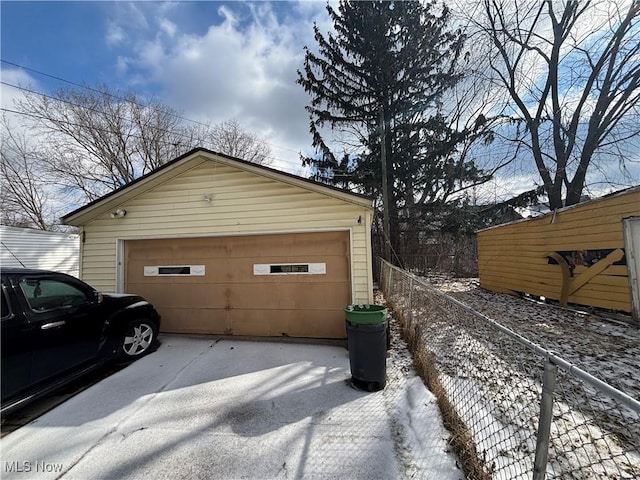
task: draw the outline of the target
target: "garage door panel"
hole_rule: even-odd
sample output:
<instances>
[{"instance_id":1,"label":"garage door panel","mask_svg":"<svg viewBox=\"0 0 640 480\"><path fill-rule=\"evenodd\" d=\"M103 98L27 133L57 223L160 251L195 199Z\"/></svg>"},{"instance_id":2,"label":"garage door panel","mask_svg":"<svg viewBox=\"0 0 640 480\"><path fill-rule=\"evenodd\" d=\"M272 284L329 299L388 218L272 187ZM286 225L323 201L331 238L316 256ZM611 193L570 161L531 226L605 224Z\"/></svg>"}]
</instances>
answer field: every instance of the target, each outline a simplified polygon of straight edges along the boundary
<instances>
[{"instance_id":1,"label":"garage door panel","mask_svg":"<svg viewBox=\"0 0 640 480\"><path fill-rule=\"evenodd\" d=\"M332 282L312 285L302 284L249 285L245 286L235 285L230 288L230 303L233 308L248 309L312 309L323 310L342 309L349 302L350 298L348 291L349 285L345 283Z\"/></svg>"},{"instance_id":2,"label":"garage door panel","mask_svg":"<svg viewBox=\"0 0 640 480\"><path fill-rule=\"evenodd\" d=\"M327 314L317 311L308 311L296 316L296 321L291 323L289 335L292 337L299 337L312 336L318 338L345 338L346 334L344 314L341 308L340 311L327 312ZM307 334L312 331L312 335Z\"/></svg>"},{"instance_id":3,"label":"garage door panel","mask_svg":"<svg viewBox=\"0 0 640 480\"><path fill-rule=\"evenodd\" d=\"M248 258L256 255L256 246L259 246L261 252L267 252L271 255L286 257L294 252L298 255L326 255L348 253L349 249L348 236L345 236L345 232L322 232L309 234L292 234L234 237L234 241L226 244L227 248L223 256L234 258Z\"/></svg>"},{"instance_id":4,"label":"garage door panel","mask_svg":"<svg viewBox=\"0 0 640 480\"><path fill-rule=\"evenodd\" d=\"M200 285L195 284L181 285L177 284L173 285L169 284L131 284L129 290L138 293L148 300L156 307L176 307L183 308L187 307L200 308L223 308L226 304L227 287L220 285L210 285L206 284Z\"/></svg>"},{"instance_id":5,"label":"garage door panel","mask_svg":"<svg viewBox=\"0 0 640 480\"><path fill-rule=\"evenodd\" d=\"M193 308L166 307L158 309L162 317L162 331L169 333L191 333L214 334L225 335L232 331L231 324L228 314L223 310L219 310L203 308Z\"/></svg>"},{"instance_id":6,"label":"garage door panel","mask_svg":"<svg viewBox=\"0 0 640 480\"><path fill-rule=\"evenodd\" d=\"M290 316L284 311L278 311L277 315L273 315L273 312L258 312L254 310L240 310L231 312L229 316L231 320L231 335L281 336L290 330Z\"/></svg>"},{"instance_id":7,"label":"garage door panel","mask_svg":"<svg viewBox=\"0 0 640 480\"><path fill-rule=\"evenodd\" d=\"M297 284L199 284L180 285L160 284L130 284L129 289L143 296L158 308L174 307L185 308L240 309L307 309L330 310L341 309L350 302L349 283L332 282L310 285L302 283Z\"/></svg>"},{"instance_id":8,"label":"garage door panel","mask_svg":"<svg viewBox=\"0 0 640 480\"><path fill-rule=\"evenodd\" d=\"M154 260L163 258L168 259L190 261L201 258L223 258L228 257L224 244L218 242L202 247L201 242L194 242L193 239L180 239L177 247L175 240L169 239L163 240L154 240L158 243L150 246L148 241L135 241L129 242L129 259L134 260Z\"/></svg>"},{"instance_id":9,"label":"garage door panel","mask_svg":"<svg viewBox=\"0 0 640 480\"><path fill-rule=\"evenodd\" d=\"M338 279L345 280L350 278L349 262L347 257L307 256L295 256L291 255L287 258L267 256L242 259L210 262L206 265L207 279L216 282L222 281L229 282L254 283L280 283L320 282ZM254 265L263 264L281 265L286 264L304 264L307 263L324 263L326 267L326 274L319 275L315 274L259 275L254 275Z\"/></svg>"},{"instance_id":10,"label":"garage door panel","mask_svg":"<svg viewBox=\"0 0 640 480\"><path fill-rule=\"evenodd\" d=\"M191 333L215 334L224 335L305 337L324 338L341 338L345 337L344 316L339 312L328 312L297 310L263 311L251 310L234 310L230 312L222 310L183 308L171 308L163 310L162 315L168 319L163 326L163 331L170 333L184 333L186 328Z\"/></svg>"},{"instance_id":11,"label":"garage door panel","mask_svg":"<svg viewBox=\"0 0 640 480\"><path fill-rule=\"evenodd\" d=\"M349 251L349 242L347 232L320 232L307 234L253 235L230 237L218 237L142 240L127 241L129 259L147 259L164 258L187 259L210 258L250 258L255 256L257 251L266 252L270 255L286 257L295 252L295 255L347 255Z\"/></svg>"},{"instance_id":12,"label":"garage door panel","mask_svg":"<svg viewBox=\"0 0 640 480\"><path fill-rule=\"evenodd\" d=\"M280 257L255 257L247 259L213 259L203 260L202 258L181 262L174 259L165 258L142 260L129 260L128 265L127 284L141 283L160 284L166 283L177 284L187 284L198 283L204 280L211 283L222 282L285 283L316 282L324 280L318 275L254 275L254 264L324 263L326 267L326 274L322 277L331 279L335 278L349 279L350 271L348 259L342 256L329 257L316 255L312 256L291 256L286 258ZM144 267L155 266L190 265L205 265L205 277L191 276L144 276Z\"/></svg>"},{"instance_id":13,"label":"garage door panel","mask_svg":"<svg viewBox=\"0 0 640 480\"><path fill-rule=\"evenodd\" d=\"M344 316L338 312L323 312L315 310L284 310L268 312L261 312L254 310L234 310L230 315L232 322L232 335L257 335L251 332L261 332L260 335L271 336L306 337L323 338L343 338L346 334L344 324Z\"/></svg>"},{"instance_id":14,"label":"garage door panel","mask_svg":"<svg viewBox=\"0 0 640 480\"><path fill-rule=\"evenodd\" d=\"M351 300L351 277L349 231L289 234L252 235L232 237L139 240L125 241L125 291L143 295L158 308L163 318L162 331L173 332L222 334L345 338L343 309ZM325 263L326 274L280 274L254 275L254 264L285 264L290 263ZM144 276L144 266L168 266L172 265L205 265L204 275L182 276L157 275Z\"/></svg>"},{"instance_id":15,"label":"garage door panel","mask_svg":"<svg viewBox=\"0 0 640 480\"><path fill-rule=\"evenodd\" d=\"M270 257L256 258L244 267L250 272L246 280L258 283L267 282L271 283L286 282L294 283L305 282L321 282L326 280L331 281L338 279L343 280L350 280L350 268L348 257L337 256L293 257L286 259L274 259ZM274 275L253 275L253 265L258 264L268 264L275 265L292 263L294 264L317 263L325 263L326 274L296 274Z\"/></svg>"}]
</instances>

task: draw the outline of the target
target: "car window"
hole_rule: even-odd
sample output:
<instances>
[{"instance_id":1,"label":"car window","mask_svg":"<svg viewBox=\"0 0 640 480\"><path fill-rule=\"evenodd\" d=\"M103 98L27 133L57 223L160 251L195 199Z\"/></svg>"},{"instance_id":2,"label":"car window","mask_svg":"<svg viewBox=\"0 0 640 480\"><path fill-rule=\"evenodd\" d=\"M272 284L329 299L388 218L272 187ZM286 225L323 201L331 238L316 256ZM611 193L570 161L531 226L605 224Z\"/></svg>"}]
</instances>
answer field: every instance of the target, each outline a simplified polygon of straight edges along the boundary
<instances>
[{"instance_id":1,"label":"car window","mask_svg":"<svg viewBox=\"0 0 640 480\"><path fill-rule=\"evenodd\" d=\"M86 293L75 286L58 280L25 278L20 281L20 287L31 308L35 311L42 311L65 307L81 305L89 303L89 299Z\"/></svg>"},{"instance_id":2,"label":"car window","mask_svg":"<svg viewBox=\"0 0 640 480\"><path fill-rule=\"evenodd\" d=\"M11 315L11 311L6 295L3 284L1 291L1 297L0 295L1 303L0 310L1 314L1 317L3 320L10 317Z\"/></svg>"}]
</instances>

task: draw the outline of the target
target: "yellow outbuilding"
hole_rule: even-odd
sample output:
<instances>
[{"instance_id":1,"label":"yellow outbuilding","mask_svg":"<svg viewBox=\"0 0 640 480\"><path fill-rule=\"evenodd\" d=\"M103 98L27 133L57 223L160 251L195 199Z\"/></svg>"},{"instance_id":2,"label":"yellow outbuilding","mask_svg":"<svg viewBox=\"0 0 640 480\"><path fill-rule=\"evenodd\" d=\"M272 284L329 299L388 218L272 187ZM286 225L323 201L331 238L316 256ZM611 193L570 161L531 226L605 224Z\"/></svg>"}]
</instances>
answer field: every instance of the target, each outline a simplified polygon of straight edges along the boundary
<instances>
[{"instance_id":1,"label":"yellow outbuilding","mask_svg":"<svg viewBox=\"0 0 640 480\"><path fill-rule=\"evenodd\" d=\"M633 313L637 320L639 296L638 275L640 268L640 187L635 187L607 196L558 210L536 218L518 221L478 231L478 255L480 286L491 291L510 293L524 293L556 300L563 306L569 303Z\"/></svg>"}]
</instances>

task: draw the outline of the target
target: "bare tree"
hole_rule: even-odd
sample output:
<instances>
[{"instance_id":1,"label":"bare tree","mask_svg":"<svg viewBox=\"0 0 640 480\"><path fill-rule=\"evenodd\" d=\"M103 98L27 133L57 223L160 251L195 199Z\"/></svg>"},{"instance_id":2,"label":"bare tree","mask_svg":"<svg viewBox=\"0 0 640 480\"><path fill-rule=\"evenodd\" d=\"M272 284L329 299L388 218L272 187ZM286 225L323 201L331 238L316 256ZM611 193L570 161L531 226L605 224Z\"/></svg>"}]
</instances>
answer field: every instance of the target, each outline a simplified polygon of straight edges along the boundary
<instances>
[{"instance_id":1,"label":"bare tree","mask_svg":"<svg viewBox=\"0 0 640 480\"><path fill-rule=\"evenodd\" d=\"M81 191L87 200L92 200L135 179L194 147L203 145L207 126L200 124L185 125L184 119L175 111L158 102L140 99L135 93L119 94L102 85L99 89L61 89L52 97L29 91L17 105L17 110L33 119L39 132L41 144L46 150L45 158L49 169L63 186Z\"/></svg>"},{"instance_id":2,"label":"bare tree","mask_svg":"<svg viewBox=\"0 0 640 480\"><path fill-rule=\"evenodd\" d=\"M24 135L19 134L12 128L4 115L1 120L2 126L2 134L0 150L1 157L0 164L0 205L2 212L2 224L5 225L34 228L44 230L50 230L55 223L51 200L51 193L47 186L46 177L42 175L42 163L36 152L28 143Z\"/></svg>"},{"instance_id":3,"label":"bare tree","mask_svg":"<svg viewBox=\"0 0 640 480\"><path fill-rule=\"evenodd\" d=\"M520 127L512 129L511 139L520 143L531 153L552 209L578 203L583 192L589 170L596 167L599 156L640 134L640 117L638 109L640 92L640 0L630 0L626 2L595 1L483 0L481 16L478 11L470 21L488 41L493 51L488 56L488 70L497 86L507 90L512 121Z\"/></svg>"},{"instance_id":4,"label":"bare tree","mask_svg":"<svg viewBox=\"0 0 640 480\"><path fill-rule=\"evenodd\" d=\"M270 155L271 151L265 140L246 130L242 126L236 119L226 120L213 126L209 137L213 150L231 156L252 162L257 164L266 165L271 163Z\"/></svg>"},{"instance_id":5,"label":"bare tree","mask_svg":"<svg viewBox=\"0 0 640 480\"><path fill-rule=\"evenodd\" d=\"M131 92L122 94L102 85L98 88L85 87L58 90L54 95L47 95L19 87L26 95L15 103L15 112L30 122L29 128L23 131L30 137L23 140L23 151L18 148L18 138L12 133L15 145L3 172L7 179L23 179L23 187L34 187L46 183L50 188L45 190L34 188L33 194L20 196L21 207L39 228L45 228L46 222L31 217L41 205L25 205L28 198L37 203L45 193L51 196L51 185L57 186L56 197L62 192L73 195L75 205L91 201L152 171L172 159L196 147L206 147L256 163L266 164L271 151L264 141L246 131L234 120L220 123L212 127L207 123L195 122L183 117L176 111L157 101L146 100ZM26 151L27 139L35 146ZM35 158L39 166L32 169ZM22 159L22 163L17 164L15 159Z\"/></svg>"}]
</instances>

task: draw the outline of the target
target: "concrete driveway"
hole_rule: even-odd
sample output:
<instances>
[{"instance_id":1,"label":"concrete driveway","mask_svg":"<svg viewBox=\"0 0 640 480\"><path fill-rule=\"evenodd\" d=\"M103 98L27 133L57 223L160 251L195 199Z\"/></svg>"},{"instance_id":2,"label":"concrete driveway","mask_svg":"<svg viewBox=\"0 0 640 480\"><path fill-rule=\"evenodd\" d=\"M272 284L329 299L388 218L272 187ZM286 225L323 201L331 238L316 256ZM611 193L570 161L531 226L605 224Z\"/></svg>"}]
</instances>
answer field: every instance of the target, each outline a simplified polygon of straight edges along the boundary
<instances>
[{"instance_id":1,"label":"concrete driveway","mask_svg":"<svg viewBox=\"0 0 640 480\"><path fill-rule=\"evenodd\" d=\"M463 479L454 455L447 453L446 437L434 399L413 372L405 347L394 342L388 362L388 383L384 391L369 393L352 389L346 380L350 378L348 352L341 347L319 345L231 340L205 336L163 335L159 350L107 378L1 440L2 479L97 479L328 478L410 478Z\"/></svg>"}]
</instances>

